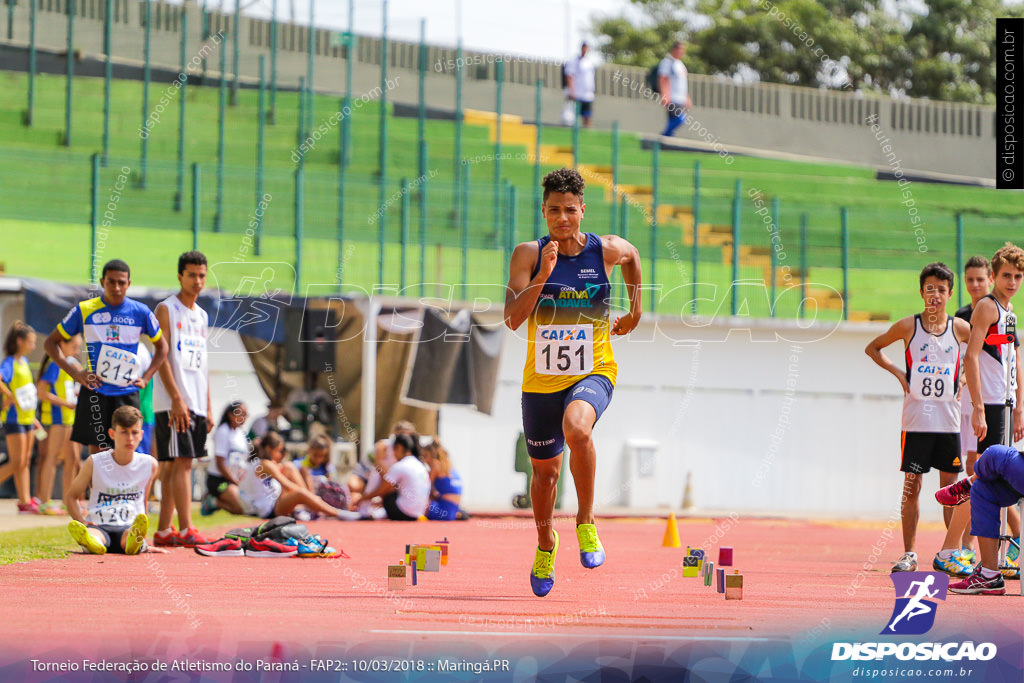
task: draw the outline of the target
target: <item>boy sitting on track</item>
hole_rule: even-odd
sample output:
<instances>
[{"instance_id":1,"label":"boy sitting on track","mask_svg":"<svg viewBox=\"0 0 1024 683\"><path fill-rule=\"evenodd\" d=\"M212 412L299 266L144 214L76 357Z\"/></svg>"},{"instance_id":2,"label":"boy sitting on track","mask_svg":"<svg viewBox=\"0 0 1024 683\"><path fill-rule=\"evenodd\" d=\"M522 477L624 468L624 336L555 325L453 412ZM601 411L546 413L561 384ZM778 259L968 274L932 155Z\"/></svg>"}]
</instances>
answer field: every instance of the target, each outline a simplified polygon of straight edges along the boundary
<instances>
[{"instance_id":1,"label":"boy sitting on track","mask_svg":"<svg viewBox=\"0 0 1024 683\"><path fill-rule=\"evenodd\" d=\"M865 351L877 364L891 373L899 380L904 392L902 423L901 470L905 475L901 508L902 526L905 550L891 572L916 572L918 565L915 549L922 475L934 467L940 471L940 487L952 484L961 470L959 437L960 411L957 395L961 343L969 340L971 326L961 319L950 317L946 310L954 284L953 272L943 263L931 263L922 270L919 278L920 290L925 306L922 313L901 319L887 331L870 342ZM881 353L882 349L897 341L904 341L905 367L901 369ZM952 511L945 511L947 525Z\"/></svg>"},{"instance_id":2,"label":"boy sitting on track","mask_svg":"<svg viewBox=\"0 0 1024 683\"><path fill-rule=\"evenodd\" d=\"M114 448L93 454L83 464L81 470L64 494L64 502L69 514L73 518L68 527L71 537L89 553L102 554L108 552L135 555L146 550L145 537L148 531L146 504L152 483L158 472L157 462L152 456L136 452L142 437L142 414L134 406L122 406L113 411L109 436L114 440ZM90 490L88 524L82 516L76 501L84 495L87 486Z\"/></svg>"}]
</instances>

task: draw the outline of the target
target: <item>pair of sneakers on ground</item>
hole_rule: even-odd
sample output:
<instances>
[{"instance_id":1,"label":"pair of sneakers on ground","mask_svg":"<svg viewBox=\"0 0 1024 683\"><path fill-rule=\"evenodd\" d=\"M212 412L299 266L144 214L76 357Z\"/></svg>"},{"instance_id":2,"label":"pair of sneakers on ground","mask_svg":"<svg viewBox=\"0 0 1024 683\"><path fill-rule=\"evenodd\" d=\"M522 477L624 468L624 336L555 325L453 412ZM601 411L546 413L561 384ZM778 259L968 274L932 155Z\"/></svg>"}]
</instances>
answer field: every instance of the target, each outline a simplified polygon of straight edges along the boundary
<instances>
[{"instance_id":1,"label":"pair of sneakers on ground","mask_svg":"<svg viewBox=\"0 0 1024 683\"><path fill-rule=\"evenodd\" d=\"M1004 577L1020 580L1019 545L1011 543L1006 556L1004 565L995 570L982 567L980 561L975 565L969 564L976 559L973 552L968 550L969 555L959 550L945 557L940 553L933 562L933 568L964 579L948 586L951 593L999 595L1005 594L1005 584ZM935 498L941 505L951 507L960 505L970 500L971 478L965 478L936 491ZM916 553L905 553L893 568L892 572L903 571L915 571L917 568ZM965 574L964 569L971 570Z\"/></svg>"},{"instance_id":2,"label":"pair of sneakers on ground","mask_svg":"<svg viewBox=\"0 0 1024 683\"><path fill-rule=\"evenodd\" d=\"M136 516L131 526L126 533L124 551L125 555L137 555L146 549L145 539L148 532L148 518L146 514L141 514ZM104 555L107 551L106 545L90 532L88 527L80 522L73 520L68 525L70 536L84 549L91 554Z\"/></svg>"},{"instance_id":3,"label":"pair of sneakers on ground","mask_svg":"<svg viewBox=\"0 0 1024 683\"><path fill-rule=\"evenodd\" d=\"M235 557L282 558L291 557L314 558L328 558L341 557L345 555L331 546L317 533L301 539L288 538L282 544L269 538L263 539L225 537L208 544L198 544L193 548L197 554L209 557Z\"/></svg>"},{"instance_id":4,"label":"pair of sneakers on ground","mask_svg":"<svg viewBox=\"0 0 1024 683\"><path fill-rule=\"evenodd\" d=\"M546 596L554 586L554 563L559 544L559 537L556 531L552 530L554 537L554 547L548 551L541 550L538 546L530 578L532 589L536 596L541 597ZM590 569L600 566L605 561L605 554L594 524L577 524L576 531L580 549L580 559L583 566Z\"/></svg>"}]
</instances>

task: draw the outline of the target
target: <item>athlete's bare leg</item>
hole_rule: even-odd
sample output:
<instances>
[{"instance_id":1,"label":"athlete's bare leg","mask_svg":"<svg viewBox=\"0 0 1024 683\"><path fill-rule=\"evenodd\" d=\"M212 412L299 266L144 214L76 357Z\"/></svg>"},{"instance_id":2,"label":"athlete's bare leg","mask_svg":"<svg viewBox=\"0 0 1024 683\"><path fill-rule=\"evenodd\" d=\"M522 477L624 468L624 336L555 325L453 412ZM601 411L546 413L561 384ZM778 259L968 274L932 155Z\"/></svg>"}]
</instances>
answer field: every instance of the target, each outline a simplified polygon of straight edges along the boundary
<instances>
[{"instance_id":1,"label":"athlete's bare leg","mask_svg":"<svg viewBox=\"0 0 1024 683\"><path fill-rule=\"evenodd\" d=\"M577 524L594 524L594 512L593 508L596 471L596 451L592 438L592 430L597 418L595 408L587 401L578 400L570 402L563 417L563 432L570 451L570 469L576 486L578 502Z\"/></svg>"},{"instance_id":2,"label":"athlete's bare leg","mask_svg":"<svg viewBox=\"0 0 1024 683\"><path fill-rule=\"evenodd\" d=\"M916 534L919 516L919 496L921 488L921 475L906 471L901 504L901 518L905 552L915 552L916 540Z\"/></svg>"},{"instance_id":3,"label":"athlete's bare leg","mask_svg":"<svg viewBox=\"0 0 1024 683\"><path fill-rule=\"evenodd\" d=\"M940 471L939 473L940 485L939 483L940 488L948 486L956 482L959 476L959 473L952 473ZM943 507L943 513L944 523L948 531L953 513L953 508L947 507Z\"/></svg>"},{"instance_id":4,"label":"athlete's bare leg","mask_svg":"<svg viewBox=\"0 0 1024 683\"><path fill-rule=\"evenodd\" d=\"M164 461L159 463L159 476L161 487L161 498L160 511L158 525L158 531L165 532L171 530L175 507L172 485L172 461Z\"/></svg>"},{"instance_id":5,"label":"athlete's bare leg","mask_svg":"<svg viewBox=\"0 0 1024 683\"><path fill-rule=\"evenodd\" d=\"M540 550L549 551L554 548L553 519L553 513L557 492L557 484L564 455L560 454L553 458L540 460L531 458L533 473L530 490L533 510L538 536L538 546Z\"/></svg>"}]
</instances>

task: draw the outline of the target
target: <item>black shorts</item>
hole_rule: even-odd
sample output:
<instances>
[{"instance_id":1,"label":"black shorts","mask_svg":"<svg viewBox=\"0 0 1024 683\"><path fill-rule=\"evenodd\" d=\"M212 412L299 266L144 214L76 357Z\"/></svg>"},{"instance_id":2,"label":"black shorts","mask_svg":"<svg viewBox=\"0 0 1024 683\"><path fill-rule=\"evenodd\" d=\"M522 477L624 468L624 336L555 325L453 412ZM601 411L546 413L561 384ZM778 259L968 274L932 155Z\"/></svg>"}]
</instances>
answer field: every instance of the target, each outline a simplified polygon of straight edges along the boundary
<instances>
[{"instance_id":1,"label":"black shorts","mask_svg":"<svg viewBox=\"0 0 1024 683\"><path fill-rule=\"evenodd\" d=\"M615 388L606 376L593 374L585 377L566 388L552 393L523 392L521 401L525 439L529 456L534 459L548 459L556 457L563 452L565 441L562 425L564 414L570 403L575 400L582 400L588 403L594 408L596 414L595 425L610 403Z\"/></svg>"},{"instance_id":2,"label":"black shorts","mask_svg":"<svg viewBox=\"0 0 1024 683\"><path fill-rule=\"evenodd\" d=\"M217 475L209 474L207 476L206 483L207 493L216 497L218 497L224 493L231 484L225 479Z\"/></svg>"},{"instance_id":3,"label":"black shorts","mask_svg":"<svg viewBox=\"0 0 1024 683\"><path fill-rule=\"evenodd\" d=\"M3 426L3 430L5 434L10 434L10 435L27 433L32 431L32 425L24 425L16 423L5 423Z\"/></svg>"},{"instance_id":4,"label":"black shorts","mask_svg":"<svg viewBox=\"0 0 1024 683\"><path fill-rule=\"evenodd\" d=\"M417 521L418 518L409 516L405 513L397 506L398 492L393 491L382 497L382 504L387 514L388 519L394 521Z\"/></svg>"},{"instance_id":5,"label":"black shorts","mask_svg":"<svg viewBox=\"0 0 1024 683\"><path fill-rule=\"evenodd\" d=\"M902 432L902 458L900 471L904 472L922 474L927 472L932 468L945 472L958 473L964 470L960 457L960 447L959 432L942 433L920 432Z\"/></svg>"},{"instance_id":6,"label":"black shorts","mask_svg":"<svg viewBox=\"0 0 1024 683\"><path fill-rule=\"evenodd\" d=\"M579 113L581 117L586 118L591 118L592 112L593 101L578 101L579 107Z\"/></svg>"},{"instance_id":7,"label":"black shorts","mask_svg":"<svg viewBox=\"0 0 1024 683\"><path fill-rule=\"evenodd\" d=\"M85 386L81 386L75 413L75 421L72 428L71 441L89 446L95 446L101 449L113 448L114 444L108 433L112 423L112 414L117 408L127 405L140 409L140 397L138 391L123 395L109 396L95 392Z\"/></svg>"},{"instance_id":8,"label":"black shorts","mask_svg":"<svg viewBox=\"0 0 1024 683\"><path fill-rule=\"evenodd\" d=\"M130 531L131 527L119 527L103 525L90 524L86 525L92 529L96 529L101 532L102 539L108 553L117 553L124 554L124 550L121 544L122 535Z\"/></svg>"},{"instance_id":9,"label":"black shorts","mask_svg":"<svg viewBox=\"0 0 1024 683\"><path fill-rule=\"evenodd\" d=\"M984 407L987 430L984 439L979 441L977 445L977 453L982 453L989 447L993 445L1003 445L1004 441L1003 436L1006 428L1005 413L1006 409L1004 405L985 404Z\"/></svg>"},{"instance_id":10,"label":"black shorts","mask_svg":"<svg viewBox=\"0 0 1024 683\"><path fill-rule=\"evenodd\" d=\"M190 425L184 432L174 431L174 437L172 441L171 418L171 411L162 411L155 413L155 435L157 450L157 460L161 462L172 461L179 458L188 459L195 459L204 457L207 437L207 418L197 415L190 411Z\"/></svg>"}]
</instances>

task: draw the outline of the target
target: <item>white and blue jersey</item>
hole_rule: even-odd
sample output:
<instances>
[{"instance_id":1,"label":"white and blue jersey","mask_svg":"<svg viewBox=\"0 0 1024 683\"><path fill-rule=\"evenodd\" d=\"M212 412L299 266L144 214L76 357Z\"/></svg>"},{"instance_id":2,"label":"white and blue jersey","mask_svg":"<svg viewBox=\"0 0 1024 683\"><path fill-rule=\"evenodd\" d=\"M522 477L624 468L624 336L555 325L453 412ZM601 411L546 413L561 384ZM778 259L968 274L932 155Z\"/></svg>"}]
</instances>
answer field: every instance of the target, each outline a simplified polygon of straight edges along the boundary
<instances>
[{"instance_id":1,"label":"white and blue jersey","mask_svg":"<svg viewBox=\"0 0 1024 683\"><path fill-rule=\"evenodd\" d=\"M108 306L100 296L80 302L70 309L56 329L66 340L77 334L83 334L87 349L87 370L97 376L101 383L96 393L108 396L121 396L137 392L139 388L131 384L145 371L136 352L143 334L155 343L161 336L161 329L153 312L142 303L126 297L120 306Z\"/></svg>"}]
</instances>

